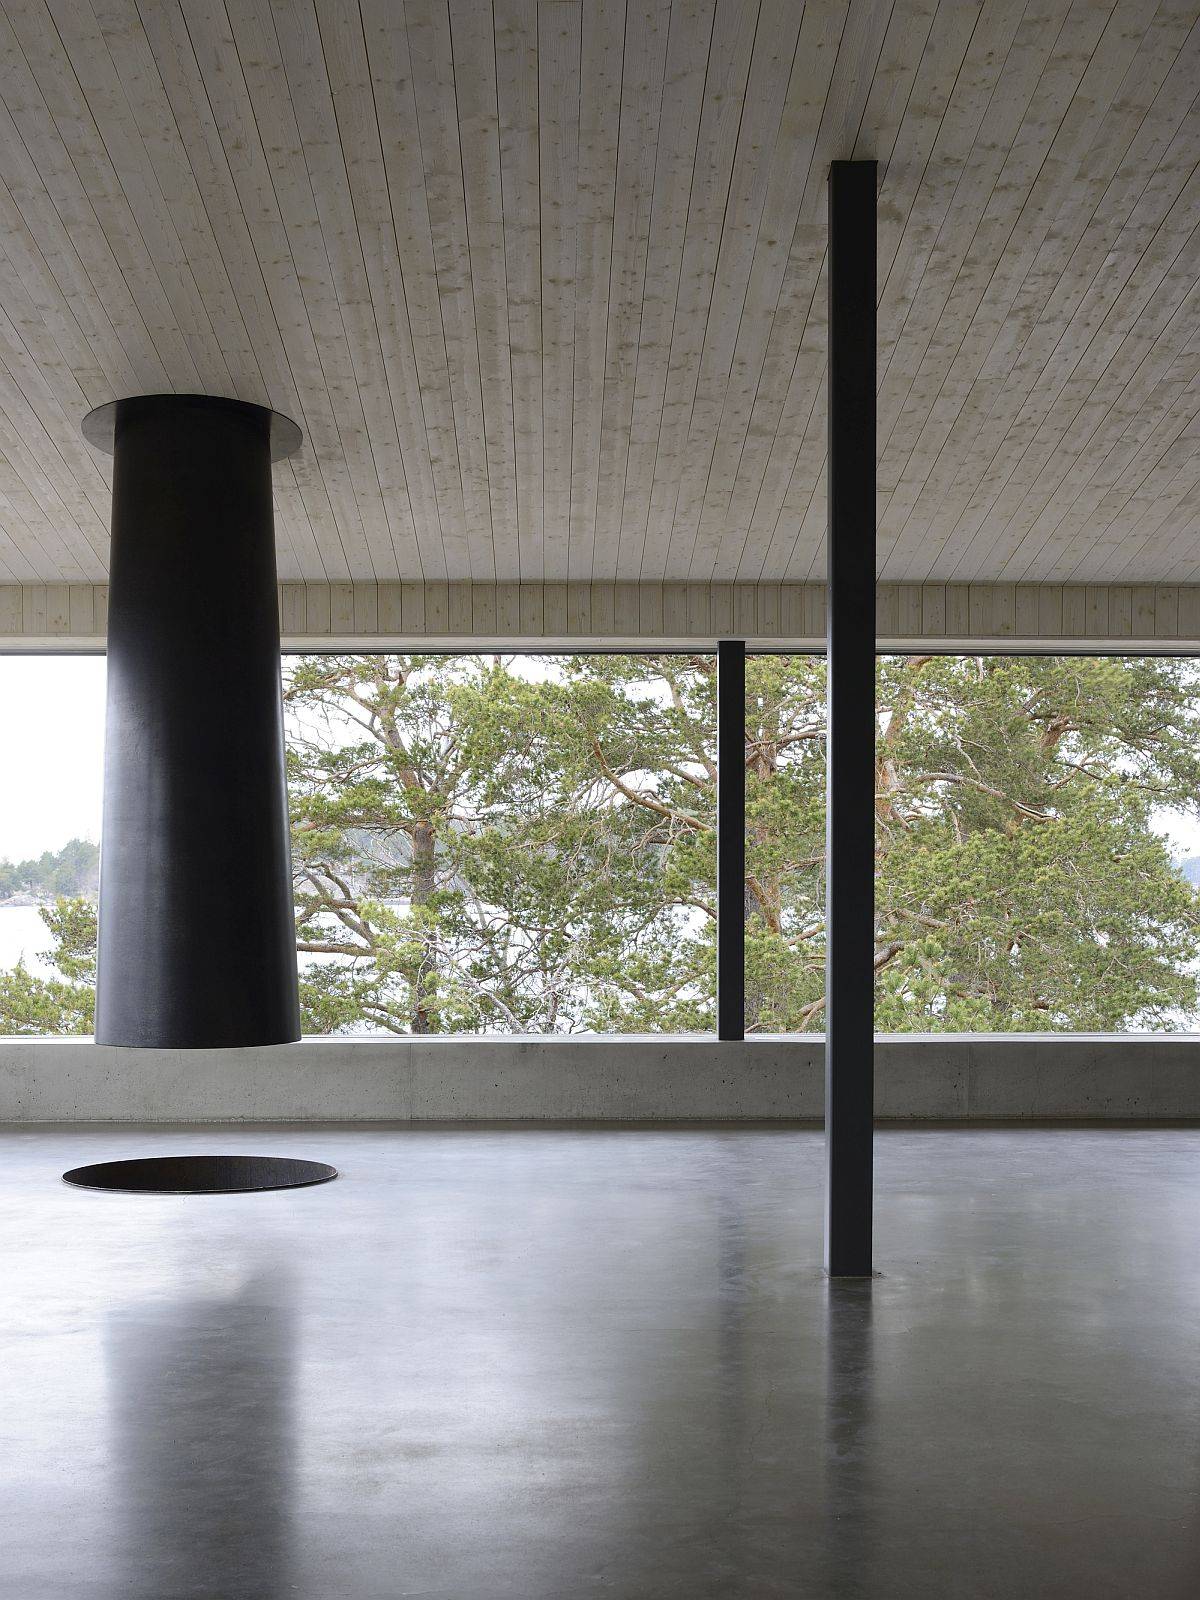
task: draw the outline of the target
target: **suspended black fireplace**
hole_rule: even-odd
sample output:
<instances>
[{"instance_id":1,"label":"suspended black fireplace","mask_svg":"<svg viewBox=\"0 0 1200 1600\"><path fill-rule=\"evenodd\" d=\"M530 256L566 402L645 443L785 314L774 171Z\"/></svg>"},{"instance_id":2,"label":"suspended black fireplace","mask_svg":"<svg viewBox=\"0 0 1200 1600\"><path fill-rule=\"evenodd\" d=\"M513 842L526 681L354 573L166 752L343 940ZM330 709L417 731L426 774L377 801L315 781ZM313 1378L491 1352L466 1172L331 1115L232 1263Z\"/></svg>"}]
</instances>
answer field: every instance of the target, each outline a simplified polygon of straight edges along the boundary
<instances>
[{"instance_id":1,"label":"suspended black fireplace","mask_svg":"<svg viewBox=\"0 0 1200 1600\"><path fill-rule=\"evenodd\" d=\"M271 465L296 451L303 437L296 423L260 406L223 398L169 394L124 398L92 411L82 423L86 439L114 455L105 756L95 1037L99 1044L180 1049L275 1045L300 1038L284 754ZM221 1188L230 1188L227 1157L219 1157Z\"/></svg>"}]
</instances>

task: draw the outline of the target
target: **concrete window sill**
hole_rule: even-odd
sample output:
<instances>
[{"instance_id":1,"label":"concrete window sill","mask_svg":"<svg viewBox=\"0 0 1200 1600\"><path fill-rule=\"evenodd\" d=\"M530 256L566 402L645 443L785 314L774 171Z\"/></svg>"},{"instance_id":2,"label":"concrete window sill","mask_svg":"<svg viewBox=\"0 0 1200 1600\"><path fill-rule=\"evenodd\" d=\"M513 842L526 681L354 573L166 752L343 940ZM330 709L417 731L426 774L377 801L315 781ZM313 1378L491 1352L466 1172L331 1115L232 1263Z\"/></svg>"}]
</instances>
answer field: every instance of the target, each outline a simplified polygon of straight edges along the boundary
<instances>
[{"instance_id":1,"label":"concrete window sill","mask_svg":"<svg viewBox=\"0 0 1200 1600\"><path fill-rule=\"evenodd\" d=\"M85 1038L13 1037L0 1039L0 1122L145 1122L321 1120L565 1120L664 1121L820 1119L823 1099L823 1036L758 1036L736 1044L704 1036L618 1035L373 1038L315 1037L265 1050L163 1051L102 1047ZM882 1121L979 1119L1112 1120L1200 1119L1200 1034L939 1034L876 1036L876 1113Z\"/></svg>"}]
</instances>

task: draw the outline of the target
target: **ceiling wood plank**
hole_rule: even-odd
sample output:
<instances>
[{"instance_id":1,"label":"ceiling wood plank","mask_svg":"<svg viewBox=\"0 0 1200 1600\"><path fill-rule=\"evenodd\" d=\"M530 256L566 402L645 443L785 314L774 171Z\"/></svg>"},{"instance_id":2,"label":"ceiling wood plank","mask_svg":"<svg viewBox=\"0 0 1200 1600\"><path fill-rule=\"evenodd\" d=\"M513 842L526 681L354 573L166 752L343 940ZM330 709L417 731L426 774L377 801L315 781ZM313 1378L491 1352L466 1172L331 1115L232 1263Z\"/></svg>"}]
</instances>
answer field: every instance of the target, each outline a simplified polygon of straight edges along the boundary
<instances>
[{"instance_id":1,"label":"ceiling wood plank","mask_svg":"<svg viewBox=\"0 0 1200 1600\"><path fill-rule=\"evenodd\" d=\"M295 414L319 463L319 492L314 484L309 510L326 574L332 578L368 564L360 514L351 488L342 438L335 416L333 391L327 380L293 250L296 221L285 220L259 126L255 93L280 95L282 74L277 65L273 78L265 69L268 47L262 14L241 13L244 29L256 31L260 52L244 74L239 41L235 40L225 9L213 0L181 0L192 57L178 57L185 70L193 69L201 76L197 91L211 111L213 134L220 148L219 161L230 177L253 261L261 275L272 318L286 354L288 389L295 394ZM321 517L321 499L328 503L328 515ZM299 177L292 177L289 186L295 194ZM300 466L296 467L297 482L303 482ZM273 399L276 409L288 408Z\"/></svg>"},{"instance_id":2,"label":"ceiling wood plank","mask_svg":"<svg viewBox=\"0 0 1200 1600\"><path fill-rule=\"evenodd\" d=\"M357 17L340 8L325 8L324 21L306 5L272 3L272 21L308 180L301 204L312 198L323 248L299 259L302 282L309 271L325 274L333 294L319 301L305 292L315 320L330 320L328 347L338 363L336 385L330 384L337 405L339 429L346 451L369 553L372 576L384 581L422 570L391 387L366 257L370 213L357 208L348 167L359 151L377 151L379 140L367 86L366 64ZM342 88L341 115L348 116L351 102L363 115L343 128L334 96L334 84ZM397 318L390 304L384 318L393 327ZM290 120L285 131L289 140L294 136ZM341 322L334 321L333 296ZM347 93L347 72L354 73Z\"/></svg>"},{"instance_id":3,"label":"ceiling wood plank","mask_svg":"<svg viewBox=\"0 0 1200 1600\"><path fill-rule=\"evenodd\" d=\"M451 27L470 272L470 289L476 333L489 499L489 515L496 571L515 574L520 566L513 389L503 214L496 48L494 28L480 24L479 7L464 0L452 0Z\"/></svg>"},{"instance_id":4,"label":"ceiling wood plank","mask_svg":"<svg viewBox=\"0 0 1200 1600\"><path fill-rule=\"evenodd\" d=\"M251 341L264 387L259 399L306 425L304 450L277 471L275 492L278 533L303 572L336 571L345 566L320 462L316 458L265 275L271 269L259 261L234 180L210 95L201 73L185 18L178 8L143 3L139 13L177 132L177 142L190 167L224 276ZM322 545L318 543L315 528L323 529Z\"/></svg>"},{"instance_id":5,"label":"ceiling wood plank","mask_svg":"<svg viewBox=\"0 0 1200 1600\"><path fill-rule=\"evenodd\" d=\"M778 182L767 201L767 247L762 261L767 281L753 281L734 363L735 388L723 411L719 441L706 490L694 573L734 578L746 571L762 573L785 494L802 454L807 464L802 476L816 482L825 454L814 449L813 423L823 428L826 300L824 210L828 161L857 143L864 119L875 102L865 154L887 165L932 21L932 8L918 4L900 18L859 2L851 6L805 7L781 138L784 149ZM783 473L787 451L774 448L789 437L803 442ZM781 262L773 261L772 233L787 242ZM770 319L763 315L776 289L776 264L783 269ZM792 184L803 173L799 204L791 203ZM772 572L781 577L791 546ZM740 405L736 380L747 373Z\"/></svg>"},{"instance_id":6,"label":"ceiling wood plank","mask_svg":"<svg viewBox=\"0 0 1200 1600\"><path fill-rule=\"evenodd\" d=\"M617 167L626 18L624 0L599 0L584 9L580 48L580 86L573 354L570 504L567 572L590 572L594 569L600 460L615 223Z\"/></svg>"},{"instance_id":7,"label":"ceiling wood plank","mask_svg":"<svg viewBox=\"0 0 1200 1600\"><path fill-rule=\"evenodd\" d=\"M461 482L470 576L483 581L495 577L497 569L477 332L449 16L445 5L432 0L408 0L405 9L425 191L433 251L435 276Z\"/></svg>"},{"instance_id":8,"label":"ceiling wood plank","mask_svg":"<svg viewBox=\"0 0 1200 1600\"><path fill-rule=\"evenodd\" d=\"M739 136L761 12L760 0L718 0L711 41L684 234L676 303L667 358L665 384L640 571L644 582L660 580L667 571L675 513L678 502L690 419L699 380L704 341L715 285L725 218L728 214Z\"/></svg>"},{"instance_id":9,"label":"ceiling wood plank","mask_svg":"<svg viewBox=\"0 0 1200 1600\"><path fill-rule=\"evenodd\" d=\"M543 438L541 284L541 221L540 210L538 29L536 0L494 0L494 37L500 172L500 195L507 307L517 523L517 570L522 578L540 583L544 571L543 520Z\"/></svg>"},{"instance_id":10,"label":"ceiling wood plank","mask_svg":"<svg viewBox=\"0 0 1200 1600\"><path fill-rule=\"evenodd\" d=\"M667 556L667 571L694 571L697 541L720 426L734 388L734 366L742 337L756 347L766 333L765 306L776 303L787 251L788 221L797 215L810 165L784 118L795 70L803 10L784 0L763 0L726 205L682 461ZM734 431L745 437L745 417Z\"/></svg>"},{"instance_id":11,"label":"ceiling wood plank","mask_svg":"<svg viewBox=\"0 0 1200 1600\"><path fill-rule=\"evenodd\" d=\"M382 565L382 576L394 576L390 536L372 458L362 392L355 371L350 326L362 317L361 302L353 301L348 312L340 301L331 261L337 225L323 226L318 196L298 120L302 104L307 122L312 115L303 65L314 57L314 18L306 3L291 8L285 33L293 72L302 78L300 89L293 93L270 0L249 0L230 9L230 20L256 144L264 157L259 172L264 181L259 220L271 233L283 232L294 275L290 281L289 306L302 337L307 330L332 418L341 463L332 460L329 480L341 544L351 578L368 578Z\"/></svg>"},{"instance_id":12,"label":"ceiling wood plank","mask_svg":"<svg viewBox=\"0 0 1200 1600\"><path fill-rule=\"evenodd\" d=\"M633 383L633 403L620 514L617 578L627 582L643 570L650 502L668 375L668 362L679 291L691 185L704 100L705 81L715 22L715 0L680 0L672 9L652 198L640 328Z\"/></svg>"},{"instance_id":13,"label":"ceiling wood plank","mask_svg":"<svg viewBox=\"0 0 1200 1600\"><path fill-rule=\"evenodd\" d=\"M566 575L568 567L571 499L575 349L576 207L579 185L580 62L582 45L582 12L571 0L551 0L538 5L539 129L543 439L543 543L545 572Z\"/></svg>"},{"instance_id":14,"label":"ceiling wood plank","mask_svg":"<svg viewBox=\"0 0 1200 1600\"><path fill-rule=\"evenodd\" d=\"M951 392L940 404L945 416L957 404L958 409L932 471L915 498L910 494L907 509L910 530L897 540L896 558L905 547L911 553L913 541L953 496L954 479L970 442L985 432L994 446L1001 431L995 397L1004 392L1009 375L1023 367L1023 343L1037 336L1046 301L1063 279L1067 260L1074 257L1078 264L1074 283L1084 269L1086 233L1105 188L1123 155L1131 127L1129 116L1106 119L1102 161L1089 161L1074 170L1068 190L1053 196L1048 209L1055 222L1015 302L998 314L991 312L992 333L984 326L983 339L992 338L991 350L967 393ZM956 538L949 538L941 563L946 571L953 570ZM1132 97L1123 85L1118 98L1123 114ZM1019 383L1014 385L1009 405L1018 404ZM1055 317L1059 335L1064 323ZM1090 98L1103 104L1098 93Z\"/></svg>"}]
</instances>

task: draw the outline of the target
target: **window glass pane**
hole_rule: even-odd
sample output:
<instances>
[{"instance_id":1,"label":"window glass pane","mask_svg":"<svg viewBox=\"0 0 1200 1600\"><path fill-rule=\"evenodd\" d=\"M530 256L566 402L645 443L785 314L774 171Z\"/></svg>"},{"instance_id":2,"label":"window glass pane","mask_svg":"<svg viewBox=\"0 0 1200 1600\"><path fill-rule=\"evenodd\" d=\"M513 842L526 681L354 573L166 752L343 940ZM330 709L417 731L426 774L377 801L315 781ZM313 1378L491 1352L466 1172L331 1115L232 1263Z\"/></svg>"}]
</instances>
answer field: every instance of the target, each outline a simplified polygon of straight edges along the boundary
<instances>
[{"instance_id":1,"label":"window glass pane","mask_svg":"<svg viewBox=\"0 0 1200 1600\"><path fill-rule=\"evenodd\" d=\"M592 655L570 656L308 656L284 662L305 1032L681 1032L712 1028L715 983L715 661L711 655Z\"/></svg>"},{"instance_id":2,"label":"window glass pane","mask_svg":"<svg viewBox=\"0 0 1200 1600\"><path fill-rule=\"evenodd\" d=\"M1199 1028L1200 916L1193 886L1200 878L1200 665L1181 657L911 656L880 657L877 673L876 1027L883 1032L1143 1031ZM816 657L754 657L747 674L747 1025L758 1032L821 1030L824 986L824 667Z\"/></svg>"},{"instance_id":3,"label":"window glass pane","mask_svg":"<svg viewBox=\"0 0 1200 1600\"><path fill-rule=\"evenodd\" d=\"M746 664L747 724L745 949L746 953L745 1016L747 1033L781 1033L823 1029L825 938L825 663L823 657L799 655L751 655Z\"/></svg>"},{"instance_id":4,"label":"window glass pane","mask_svg":"<svg viewBox=\"0 0 1200 1600\"><path fill-rule=\"evenodd\" d=\"M97 656L0 655L0 745L4 753L5 780L0 787L0 1034L90 1034L94 1012L98 853L102 784L105 659Z\"/></svg>"},{"instance_id":5,"label":"window glass pane","mask_svg":"<svg viewBox=\"0 0 1200 1600\"><path fill-rule=\"evenodd\" d=\"M1188 660L1146 657L886 657L879 662L877 1025L884 1031L1115 1031L1194 1027L1200 937L1194 893L1181 868L1182 857L1200 853L1195 804L1200 793L1200 673Z\"/></svg>"}]
</instances>

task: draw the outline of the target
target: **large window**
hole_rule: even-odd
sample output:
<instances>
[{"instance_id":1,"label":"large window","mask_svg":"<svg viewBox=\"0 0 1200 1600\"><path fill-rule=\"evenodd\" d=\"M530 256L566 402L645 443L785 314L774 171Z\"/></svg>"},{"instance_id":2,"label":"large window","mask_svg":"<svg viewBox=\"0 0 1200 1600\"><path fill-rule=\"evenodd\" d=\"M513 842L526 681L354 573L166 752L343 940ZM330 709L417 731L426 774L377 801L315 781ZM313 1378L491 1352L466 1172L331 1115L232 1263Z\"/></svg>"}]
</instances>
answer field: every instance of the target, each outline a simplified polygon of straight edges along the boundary
<instances>
[{"instance_id":1,"label":"large window","mask_svg":"<svg viewBox=\"0 0 1200 1600\"><path fill-rule=\"evenodd\" d=\"M705 1032L713 1027L715 975L715 660L709 653L569 656L303 656L284 659L300 982L306 1033ZM876 1021L880 1031L1174 1030L1200 1027L1200 917L1194 883L1200 876L1200 664L1177 658L904 656L878 661ZM0 657L0 725L10 777L0 796L0 1033L88 1033L92 1018L104 669L102 658ZM746 1023L749 1033L820 1032L824 1000L825 663L819 656L753 655L747 661ZM232 896L229 916L252 914Z\"/></svg>"}]
</instances>

